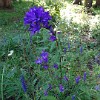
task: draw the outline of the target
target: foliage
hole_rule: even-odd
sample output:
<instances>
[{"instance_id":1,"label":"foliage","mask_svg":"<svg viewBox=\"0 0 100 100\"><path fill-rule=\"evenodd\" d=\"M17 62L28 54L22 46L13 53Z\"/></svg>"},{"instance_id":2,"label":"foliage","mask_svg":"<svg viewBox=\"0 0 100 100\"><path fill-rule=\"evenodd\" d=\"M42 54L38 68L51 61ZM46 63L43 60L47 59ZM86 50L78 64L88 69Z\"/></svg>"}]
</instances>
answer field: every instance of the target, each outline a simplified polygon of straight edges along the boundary
<instances>
[{"instance_id":1,"label":"foliage","mask_svg":"<svg viewBox=\"0 0 100 100\"><path fill-rule=\"evenodd\" d=\"M57 16L60 18L59 13L58 15L56 14L54 19L52 19L50 24L53 24L53 29L54 27L53 33L49 29L45 29L45 27L41 27L39 31L34 35L31 38L29 32L27 31L27 27L23 27L22 21L22 18L20 22L12 24L14 29L16 28L21 31L17 32L20 34L13 35L13 34L9 32L9 35L4 35L0 44L0 69L1 79L0 77L1 94L0 99L5 100L14 100L12 99L19 100L72 100L91 100L96 99L94 100L99 100L100 94L100 70L100 66L98 62L97 64L97 59L98 57L96 56L99 52L96 47L97 45L96 43L88 42L84 41L82 37L84 34L86 35L87 30L91 30L89 24L85 23L84 25L79 25L75 23L73 23L71 19L69 24L62 20L56 20ZM53 5L55 3L59 7L58 3L54 2L49 2L50 5ZM98 33L96 31L100 28L91 31L96 34ZM26 10L28 7L24 9ZM57 13L59 12L55 12L53 13Z\"/></svg>"}]
</instances>

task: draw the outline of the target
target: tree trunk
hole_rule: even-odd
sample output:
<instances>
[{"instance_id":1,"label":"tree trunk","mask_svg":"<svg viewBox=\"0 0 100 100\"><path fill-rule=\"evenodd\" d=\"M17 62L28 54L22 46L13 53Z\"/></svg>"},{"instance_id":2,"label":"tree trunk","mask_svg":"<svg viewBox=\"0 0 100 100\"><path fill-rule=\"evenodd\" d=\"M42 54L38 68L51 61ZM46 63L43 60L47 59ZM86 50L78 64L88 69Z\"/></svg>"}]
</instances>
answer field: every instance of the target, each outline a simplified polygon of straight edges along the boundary
<instances>
[{"instance_id":1,"label":"tree trunk","mask_svg":"<svg viewBox=\"0 0 100 100\"><path fill-rule=\"evenodd\" d=\"M74 4L79 4L77 5L81 4L80 5L82 4L82 0L74 0L73 3Z\"/></svg>"},{"instance_id":2,"label":"tree trunk","mask_svg":"<svg viewBox=\"0 0 100 100\"><path fill-rule=\"evenodd\" d=\"M6 8L10 8L12 3L12 0L0 0L0 7Z\"/></svg>"},{"instance_id":3,"label":"tree trunk","mask_svg":"<svg viewBox=\"0 0 100 100\"><path fill-rule=\"evenodd\" d=\"M93 0L84 0L84 6L88 8L91 8L92 6L92 4Z\"/></svg>"},{"instance_id":4,"label":"tree trunk","mask_svg":"<svg viewBox=\"0 0 100 100\"><path fill-rule=\"evenodd\" d=\"M3 7L4 3L3 4L3 0L0 0L0 7Z\"/></svg>"},{"instance_id":5,"label":"tree trunk","mask_svg":"<svg viewBox=\"0 0 100 100\"><path fill-rule=\"evenodd\" d=\"M100 6L100 0L96 0L96 4L94 5L99 6Z\"/></svg>"}]
</instances>

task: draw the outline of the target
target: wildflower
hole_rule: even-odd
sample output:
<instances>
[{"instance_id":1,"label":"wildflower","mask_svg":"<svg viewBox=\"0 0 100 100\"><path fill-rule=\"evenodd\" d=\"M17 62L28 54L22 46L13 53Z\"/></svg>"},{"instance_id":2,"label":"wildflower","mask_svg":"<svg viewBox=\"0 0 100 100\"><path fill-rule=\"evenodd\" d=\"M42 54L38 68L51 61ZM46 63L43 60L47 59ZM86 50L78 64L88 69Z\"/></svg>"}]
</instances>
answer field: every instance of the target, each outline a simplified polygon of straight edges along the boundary
<instances>
[{"instance_id":1,"label":"wildflower","mask_svg":"<svg viewBox=\"0 0 100 100\"><path fill-rule=\"evenodd\" d=\"M64 92L64 88L61 83L59 87L60 92Z\"/></svg>"},{"instance_id":2,"label":"wildflower","mask_svg":"<svg viewBox=\"0 0 100 100\"><path fill-rule=\"evenodd\" d=\"M44 92L44 96L47 96L48 95L48 91L46 89Z\"/></svg>"},{"instance_id":3,"label":"wildflower","mask_svg":"<svg viewBox=\"0 0 100 100\"><path fill-rule=\"evenodd\" d=\"M11 50L8 55L9 56L11 56L14 52L14 50Z\"/></svg>"},{"instance_id":4,"label":"wildflower","mask_svg":"<svg viewBox=\"0 0 100 100\"><path fill-rule=\"evenodd\" d=\"M48 52L42 51L43 52L39 55L41 56L43 61L46 62L48 62Z\"/></svg>"},{"instance_id":5,"label":"wildflower","mask_svg":"<svg viewBox=\"0 0 100 100\"><path fill-rule=\"evenodd\" d=\"M55 64L52 66L56 69L58 69L58 64Z\"/></svg>"},{"instance_id":6,"label":"wildflower","mask_svg":"<svg viewBox=\"0 0 100 100\"><path fill-rule=\"evenodd\" d=\"M34 62L37 64L47 63L48 61L48 52L44 51L42 51L42 53L41 53L39 58L38 56L38 59Z\"/></svg>"},{"instance_id":7,"label":"wildflower","mask_svg":"<svg viewBox=\"0 0 100 100\"><path fill-rule=\"evenodd\" d=\"M51 90L52 89L52 85L50 84L48 84L48 89Z\"/></svg>"},{"instance_id":8,"label":"wildflower","mask_svg":"<svg viewBox=\"0 0 100 100\"><path fill-rule=\"evenodd\" d=\"M81 46L80 46L80 51L81 55L83 51L83 47Z\"/></svg>"},{"instance_id":9,"label":"wildflower","mask_svg":"<svg viewBox=\"0 0 100 100\"><path fill-rule=\"evenodd\" d=\"M79 76L75 78L76 84L78 84L80 80L80 76Z\"/></svg>"},{"instance_id":10,"label":"wildflower","mask_svg":"<svg viewBox=\"0 0 100 100\"><path fill-rule=\"evenodd\" d=\"M86 77L87 73L85 71L83 77L84 82L86 79Z\"/></svg>"},{"instance_id":11,"label":"wildflower","mask_svg":"<svg viewBox=\"0 0 100 100\"><path fill-rule=\"evenodd\" d=\"M67 81L68 81L68 77L66 76L64 76L64 80Z\"/></svg>"},{"instance_id":12,"label":"wildflower","mask_svg":"<svg viewBox=\"0 0 100 100\"><path fill-rule=\"evenodd\" d=\"M40 58L39 58L34 62L37 64L42 64L43 60Z\"/></svg>"},{"instance_id":13,"label":"wildflower","mask_svg":"<svg viewBox=\"0 0 100 100\"><path fill-rule=\"evenodd\" d=\"M57 34L61 34L60 30L59 32L58 30Z\"/></svg>"},{"instance_id":14,"label":"wildflower","mask_svg":"<svg viewBox=\"0 0 100 100\"><path fill-rule=\"evenodd\" d=\"M63 52L66 53L67 49L65 48L64 47Z\"/></svg>"},{"instance_id":15,"label":"wildflower","mask_svg":"<svg viewBox=\"0 0 100 100\"><path fill-rule=\"evenodd\" d=\"M100 85L96 85L95 88L95 90L99 91L100 89Z\"/></svg>"},{"instance_id":16,"label":"wildflower","mask_svg":"<svg viewBox=\"0 0 100 100\"><path fill-rule=\"evenodd\" d=\"M72 98L72 100L75 100L75 95L73 95Z\"/></svg>"},{"instance_id":17,"label":"wildflower","mask_svg":"<svg viewBox=\"0 0 100 100\"><path fill-rule=\"evenodd\" d=\"M43 65L44 70L45 69L48 69L48 65Z\"/></svg>"},{"instance_id":18,"label":"wildflower","mask_svg":"<svg viewBox=\"0 0 100 100\"><path fill-rule=\"evenodd\" d=\"M49 39L49 40L53 42L54 41L56 40L56 36L52 35L51 35Z\"/></svg>"},{"instance_id":19,"label":"wildflower","mask_svg":"<svg viewBox=\"0 0 100 100\"><path fill-rule=\"evenodd\" d=\"M49 24L49 20L51 20L51 16L50 16L49 12L44 11L44 8L42 7L35 7L37 6L30 8L28 12L26 12L24 19L24 23L25 25L29 25L29 30L33 35L37 32L39 32L39 31L42 27L45 28L49 29L50 28Z\"/></svg>"},{"instance_id":20,"label":"wildflower","mask_svg":"<svg viewBox=\"0 0 100 100\"><path fill-rule=\"evenodd\" d=\"M27 89L24 77L25 76L21 75L20 79L22 86L23 91L26 92L27 90Z\"/></svg>"},{"instance_id":21,"label":"wildflower","mask_svg":"<svg viewBox=\"0 0 100 100\"><path fill-rule=\"evenodd\" d=\"M51 25L49 29L50 31L50 35L53 35L55 33L52 26Z\"/></svg>"}]
</instances>

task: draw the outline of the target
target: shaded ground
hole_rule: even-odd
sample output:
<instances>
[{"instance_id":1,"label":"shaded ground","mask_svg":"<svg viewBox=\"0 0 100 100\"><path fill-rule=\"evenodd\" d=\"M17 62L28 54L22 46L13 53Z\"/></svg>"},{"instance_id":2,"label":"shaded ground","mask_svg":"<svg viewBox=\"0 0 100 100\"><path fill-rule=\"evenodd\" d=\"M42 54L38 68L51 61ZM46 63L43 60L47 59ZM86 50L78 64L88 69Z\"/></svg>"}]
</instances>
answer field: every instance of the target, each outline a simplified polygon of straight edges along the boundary
<instances>
[{"instance_id":1,"label":"shaded ground","mask_svg":"<svg viewBox=\"0 0 100 100\"><path fill-rule=\"evenodd\" d=\"M25 31L23 23L23 18L25 14L25 13L30 7L33 3L31 2L24 2L20 3L15 3L14 2L13 7L14 8L10 9L6 10L8 9L0 10L0 38L4 37L8 35L8 36L13 35L13 36L21 33L25 33Z\"/></svg>"}]
</instances>

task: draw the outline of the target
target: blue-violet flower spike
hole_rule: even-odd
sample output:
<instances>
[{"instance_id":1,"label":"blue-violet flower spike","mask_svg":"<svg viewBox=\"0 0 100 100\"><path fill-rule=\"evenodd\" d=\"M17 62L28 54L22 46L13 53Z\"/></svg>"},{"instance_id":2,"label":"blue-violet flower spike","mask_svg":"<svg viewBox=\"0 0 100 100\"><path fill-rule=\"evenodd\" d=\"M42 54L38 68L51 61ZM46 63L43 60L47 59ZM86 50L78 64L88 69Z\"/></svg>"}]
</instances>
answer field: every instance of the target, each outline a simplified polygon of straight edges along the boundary
<instances>
[{"instance_id":1,"label":"blue-violet flower spike","mask_svg":"<svg viewBox=\"0 0 100 100\"><path fill-rule=\"evenodd\" d=\"M49 39L49 40L53 42L54 41L56 40L56 36L52 35L51 35Z\"/></svg>"},{"instance_id":2,"label":"blue-violet flower spike","mask_svg":"<svg viewBox=\"0 0 100 100\"><path fill-rule=\"evenodd\" d=\"M47 63L48 61L48 54L49 56L48 52L45 51L41 51L43 52L39 55L42 57L43 62Z\"/></svg>"},{"instance_id":3,"label":"blue-violet flower spike","mask_svg":"<svg viewBox=\"0 0 100 100\"><path fill-rule=\"evenodd\" d=\"M75 95L73 95L72 98L72 100L75 100Z\"/></svg>"},{"instance_id":4,"label":"blue-violet flower spike","mask_svg":"<svg viewBox=\"0 0 100 100\"><path fill-rule=\"evenodd\" d=\"M59 87L60 92L64 92L64 88L61 83Z\"/></svg>"},{"instance_id":5,"label":"blue-violet flower spike","mask_svg":"<svg viewBox=\"0 0 100 100\"><path fill-rule=\"evenodd\" d=\"M27 90L27 89L24 77L25 76L21 75L20 79L22 86L23 91L26 92Z\"/></svg>"},{"instance_id":6,"label":"blue-violet flower spike","mask_svg":"<svg viewBox=\"0 0 100 100\"><path fill-rule=\"evenodd\" d=\"M58 64L55 64L52 66L56 69L58 69Z\"/></svg>"},{"instance_id":7,"label":"blue-violet flower spike","mask_svg":"<svg viewBox=\"0 0 100 100\"><path fill-rule=\"evenodd\" d=\"M66 76L64 76L64 80L67 81L68 81L68 77Z\"/></svg>"},{"instance_id":8,"label":"blue-violet flower spike","mask_svg":"<svg viewBox=\"0 0 100 100\"><path fill-rule=\"evenodd\" d=\"M95 90L100 91L100 85L96 85L95 88Z\"/></svg>"},{"instance_id":9,"label":"blue-violet flower spike","mask_svg":"<svg viewBox=\"0 0 100 100\"><path fill-rule=\"evenodd\" d=\"M64 47L63 52L66 54L67 49L65 48Z\"/></svg>"},{"instance_id":10,"label":"blue-violet flower spike","mask_svg":"<svg viewBox=\"0 0 100 100\"><path fill-rule=\"evenodd\" d=\"M51 90L52 89L52 85L50 84L48 84L48 89Z\"/></svg>"},{"instance_id":11,"label":"blue-violet flower spike","mask_svg":"<svg viewBox=\"0 0 100 100\"><path fill-rule=\"evenodd\" d=\"M80 80L80 76L79 76L75 78L76 84L78 84Z\"/></svg>"},{"instance_id":12,"label":"blue-violet flower spike","mask_svg":"<svg viewBox=\"0 0 100 100\"><path fill-rule=\"evenodd\" d=\"M83 80L86 81L86 77L87 73L85 72L84 71Z\"/></svg>"},{"instance_id":13,"label":"blue-violet flower spike","mask_svg":"<svg viewBox=\"0 0 100 100\"><path fill-rule=\"evenodd\" d=\"M46 89L44 92L44 96L47 96L48 95L48 91Z\"/></svg>"},{"instance_id":14,"label":"blue-violet flower spike","mask_svg":"<svg viewBox=\"0 0 100 100\"><path fill-rule=\"evenodd\" d=\"M48 65L44 65L43 68L47 70L48 69Z\"/></svg>"},{"instance_id":15,"label":"blue-violet flower spike","mask_svg":"<svg viewBox=\"0 0 100 100\"><path fill-rule=\"evenodd\" d=\"M43 60L40 58L39 58L34 62L37 64L42 64Z\"/></svg>"}]
</instances>

